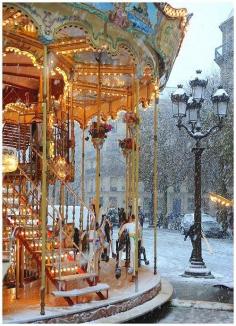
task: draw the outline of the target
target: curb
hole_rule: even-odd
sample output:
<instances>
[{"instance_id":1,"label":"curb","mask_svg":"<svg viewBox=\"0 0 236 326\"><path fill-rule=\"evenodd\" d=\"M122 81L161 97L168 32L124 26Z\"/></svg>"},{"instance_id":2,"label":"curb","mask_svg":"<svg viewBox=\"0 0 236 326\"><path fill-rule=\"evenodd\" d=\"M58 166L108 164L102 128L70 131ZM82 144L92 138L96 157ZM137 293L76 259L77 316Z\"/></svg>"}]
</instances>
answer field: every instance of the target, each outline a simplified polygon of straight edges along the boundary
<instances>
[{"instance_id":1,"label":"curb","mask_svg":"<svg viewBox=\"0 0 236 326\"><path fill-rule=\"evenodd\" d=\"M173 288L171 284L165 279L161 279L161 289L158 293L157 296L150 300L136 307L124 312L113 315L114 316L105 317L88 322L89 323L110 324L117 324L127 322L142 316L152 311L161 306L171 299L173 292Z\"/></svg>"},{"instance_id":2,"label":"curb","mask_svg":"<svg viewBox=\"0 0 236 326\"><path fill-rule=\"evenodd\" d=\"M176 307L194 308L201 309L217 310L226 311L234 311L234 305L232 304L222 303L218 302L204 301L184 300L178 299L172 299L171 304L171 306Z\"/></svg>"}]
</instances>

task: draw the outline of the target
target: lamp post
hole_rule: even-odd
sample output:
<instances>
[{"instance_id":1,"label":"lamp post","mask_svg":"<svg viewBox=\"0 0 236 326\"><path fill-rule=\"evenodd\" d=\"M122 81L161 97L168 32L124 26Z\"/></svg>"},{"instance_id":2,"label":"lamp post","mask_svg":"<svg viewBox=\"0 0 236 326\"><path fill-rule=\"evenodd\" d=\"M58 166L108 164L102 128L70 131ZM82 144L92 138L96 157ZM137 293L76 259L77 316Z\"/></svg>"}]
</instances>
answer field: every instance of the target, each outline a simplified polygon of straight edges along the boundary
<instances>
[{"instance_id":1,"label":"lamp post","mask_svg":"<svg viewBox=\"0 0 236 326\"><path fill-rule=\"evenodd\" d=\"M179 85L176 91L171 94L172 107L173 111L173 117L178 119L177 122L177 126L180 130L185 129L189 136L196 141L195 146L192 150L195 156L195 187L194 200L195 204L194 217L194 230L195 236L193 244L193 254L190 261L190 264L184 272L183 276L204 277L209 278L213 278L212 274L206 266L202 258L201 235L201 156L204 150L204 149L201 145L201 140L205 138L215 131L222 128L223 124L223 119L227 116L227 112L229 100L229 96L221 85L216 92L212 95L211 100L213 104L214 112L218 118L218 122L205 132L202 130L201 117L202 104L204 103L204 95L207 84L207 80L201 79L201 71L197 70L195 79L191 80L189 83L192 89L192 95L188 96L181 85ZM186 116L190 127L186 126L183 121Z\"/></svg>"}]
</instances>

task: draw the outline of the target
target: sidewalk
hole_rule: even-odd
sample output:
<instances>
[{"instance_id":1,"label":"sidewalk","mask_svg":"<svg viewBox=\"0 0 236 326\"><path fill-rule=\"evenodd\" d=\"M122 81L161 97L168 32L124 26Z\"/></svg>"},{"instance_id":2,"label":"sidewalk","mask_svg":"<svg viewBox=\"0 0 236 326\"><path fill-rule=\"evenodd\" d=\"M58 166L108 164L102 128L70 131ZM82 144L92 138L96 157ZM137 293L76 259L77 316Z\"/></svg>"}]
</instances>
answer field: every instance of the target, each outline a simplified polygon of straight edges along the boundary
<instances>
[{"instance_id":1,"label":"sidewalk","mask_svg":"<svg viewBox=\"0 0 236 326\"><path fill-rule=\"evenodd\" d=\"M216 286L209 284L190 283L188 282L174 281L170 279L171 284L173 285L174 289L173 299L189 300L206 301L226 303L233 304L233 301L234 291L226 288L224 287Z\"/></svg>"}]
</instances>

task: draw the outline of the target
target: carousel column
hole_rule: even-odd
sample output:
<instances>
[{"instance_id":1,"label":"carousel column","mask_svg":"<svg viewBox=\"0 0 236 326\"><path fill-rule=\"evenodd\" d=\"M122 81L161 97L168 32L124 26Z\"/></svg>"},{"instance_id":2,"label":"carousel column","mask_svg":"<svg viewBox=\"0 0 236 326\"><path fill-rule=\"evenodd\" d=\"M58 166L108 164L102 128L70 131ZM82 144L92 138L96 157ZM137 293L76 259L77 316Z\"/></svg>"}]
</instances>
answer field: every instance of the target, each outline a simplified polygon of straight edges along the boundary
<instances>
[{"instance_id":1,"label":"carousel column","mask_svg":"<svg viewBox=\"0 0 236 326\"><path fill-rule=\"evenodd\" d=\"M96 151L96 204L95 208L96 214L96 221L97 223L99 218L100 204L100 148L97 148Z\"/></svg>"},{"instance_id":2,"label":"carousel column","mask_svg":"<svg viewBox=\"0 0 236 326\"><path fill-rule=\"evenodd\" d=\"M97 143L96 150L96 190L95 188L96 193L95 210L96 214L95 223L98 222L99 217L100 205L100 147ZM99 131L100 126L100 122L101 102L101 69L100 65L101 63L101 59L102 53L99 53L99 55L97 59L98 65L98 108L97 123L97 127Z\"/></svg>"},{"instance_id":3,"label":"carousel column","mask_svg":"<svg viewBox=\"0 0 236 326\"><path fill-rule=\"evenodd\" d=\"M49 71L48 70L48 49L46 45L44 45L44 49L43 80L43 103L42 107L43 113L43 121L42 144L43 149L42 158L42 169L41 190L42 194L41 199L41 204L40 215L41 219L42 241L42 252L41 275L41 287L40 291L41 301L41 309L40 314L45 316L45 298L46 276L46 262L45 258L46 254L46 228L47 206L47 108L49 103L48 84Z\"/></svg>"},{"instance_id":4,"label":"carousel column","mask_svg":"<svg viewBox=\"0 0 236 326\"><path fill-rule=\"evenodd\" d=\"M65 198L65 186L63 182L61 182L60 189L60 211L59 230L59 238L60 242L59 247L59 279L61 279L62 265L62 260L61 262L62 254L62 249L64 248L65 242L65 240L63 244L63 230L64 222ZM61 290L61 281L59 285L59 290Z\"/></svg>"},{"instance_id":5,"label":"carousel column","mask_svg":"<svg viewBox=\"0 0 236 326\"><path fill-rule=\"evenodd\" d=\"M24 261L25 257L24 252L24 247L21 243L20 248L20 288L24 288Z\"/></svg>"},{"instance_id":6,"label":"carousel column","mask_svg":"<svg viewBox=\"0 0 236 326\"><path fill-rule=\"evenodd\" d=\"M128 214L129 200L129 156L128 152L126 152L125 157L125 189L125 210L126 214ZM128 137L128 127L126 122L126 140ZM127 109L128 107L128 93L127 95Z\"/></svg>"},{"instance_id":7,"label":"carousel column","mask_svg":"<svg viewBox=\"0 0 236 326\"><path fill-rule=\"evenodd\" d=\"M16 293L15 291L16 295L16 299L19 299L19 295L20 279L20 243L18 238L16 241Z\"/></svg>"},{"instance_id":8,"label":"carousel column","mask_svg":"<svg viewBox=\"0 0 236 326\"><path fill-rule=\"evenodd\" d=\"M135 168L135 149L134 151L135 143L135 138L136 126L132 126L134 127L130 128L132 143L131 165L131 180L132 188L131 186L132 196L132 211L131 213L135 215L135 174L136 169ZM132 109L135 114L135 108L136 93L135 82L135 74L133 74L132 89Z\"/></svg>"},{"instance_id":9,"label":"carousel column","mask_svg":"<svg viewBox=\"0 0 236 326\"><path fill-rule=\"evenodd\" d=\"M85 156L85 107L84 110L84 121L82 133L82 153L81 170L81 193L82 201L80 213L80 230L83 231L83 227L84 213L84 206L83 204L85 200L84 196L85 194L84 188L85 172L84 168Z\"/></svg>"},{"instance_id":10,"label":"carousel column","mask_svg":"<svg viewBox=\"0 0 236 326\"><path fill-rule=\"evenodd\" d=\"M139 186L139 157L139 123L137 123L136 128L136 140L135 144L136 148L135 155L136 153L135 168L135 176L134 174L135 180L135 218L135 268L135 292L138 292L138 249L139 231L138 210ZM136 83L136 115L139 120L139 81L137 78Z\"/></svg>"},{"instance_id":11,"label":"carousel column","mask_svg":"<svg viewBox=\"0 0 236 326\"><path fill-rule=\"evenodd\" d=\"M154 107L154 151L153 156L154 154L153 171L153 177L154 201L153 205L154 219L154 275L157 274L157 222L158 200L157 191L158 193L157 184L157 135L157 101L158 103L157 94L157 90L155 90Z\"/></svg>"},{"instance_id":12,"label":"carousel column","mask_svg":"<svg viewBox=\"0 0 236 326\"><path fill-rule=\"evenodd\" d=\"M95 191L96 191L95 209L95 213L94 234L93 249L94 251L94 269L98 276L97 277L99 280L99 252L97 247L96 249L96 223L99 222L100 202L100 149L102 145L97 143L95 147L96 149L96 178L95 183L96 181L96 187ZM101 103L101 66L100 68L102 52L101 54L100 52L98 56L96 59L98 63L98 96L97 101L98 105L97 124L97 130L99 134L100 127L100 123Z\"/></svg>"}]
</instances>

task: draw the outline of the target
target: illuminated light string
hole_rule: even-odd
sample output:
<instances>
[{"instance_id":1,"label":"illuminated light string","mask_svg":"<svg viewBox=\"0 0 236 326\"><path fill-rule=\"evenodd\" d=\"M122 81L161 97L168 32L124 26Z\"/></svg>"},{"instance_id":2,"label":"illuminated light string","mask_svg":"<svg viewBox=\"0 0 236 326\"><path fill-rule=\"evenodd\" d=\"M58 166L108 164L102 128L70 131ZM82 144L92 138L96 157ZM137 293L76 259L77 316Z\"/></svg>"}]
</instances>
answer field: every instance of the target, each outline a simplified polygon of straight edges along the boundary
<instances>
[{"instance_id":1,"label":"illuminated light string","mask_svg":"<svg viewBox=\"0 0 236 326\"><path fill-rule=\"evenodd\" d=\"M89 47L85 47L87 48L73 49L65 50L57 51L56 54L66 54L64 55L68 54L80 52L83 52L93 50L91 51L96 52L93 48Z\"/></svg>"},{"instance_id":2,"label":"illuminated light string","mask_svg":"<svg viewBox=\"0 0 236 326\"><path fill-rule=\"evenodd\" d=\"M66 93L69 89L69 85L68 78L66 72L59 67L56 67L55 69L58 73L62 75L65 85L64 90L64 98L66 97Z\"/></svg>"},{"instance_id":3,"label":"illuminated light string","mask_svg":"<svg viewBox=\"0 0 236 326\"><path fill-rule=\"evenodd\" d=\"M5 52L13 52L19 55L22 55L28 57L32 62L35 67L37 67L37 69L42 69L43 67L43 66L37 63L37 59L36 58L32 53L25 51L23 51L17 48L13 47L7 47L5 50Z\"/></svg>"},{"instance_id":4,"label":"illuminated light string","mask_svg":"<svg viewBox=\"0 0 236 326\"><path fill-rule=\"evenodd\" d=\"M17 19L20 15L21 17L21 12L18 12L12 16L14 17L12 18L9 18L3 21L3 26L4 26L10 23L11 24L12 23L16 25L19 23L15 22L15 24L13 18L15 19Z\"/></svg>"},{"instance_id":5,"label":"illuminated light string","mask_svg":"<svg viewBox=\"0 0 236 326\"><path fill-rule=\"evenodd\" d=\"M101 91L101 93L114 96L119 97L124 96L124 94L120 94L106 91ZM95 90L88 90L88 91L92 96L92 94L96 95L98 92ZM77 88L78 91L82 92L82 88Z\"/></svg>"},{"instance_id":6,"label":"illuminated light string","mask_svg":"<svg viewBox=\"0 0 236 326\"><path fill-rule=\"evenodd\" d=\"M229 200L219 195L210 193L210 199L211 201L222 205L223 206L228 207L233 206L233 200Z\"/></svg>"},{"instance_id":7,"label":"illuminated light string","mask_svg":"<svg viewBox=\"0 0 236 326\"><path fill-rule=\"evenodd\" d=\"M84 39L77 40L67 41L68 42L63 41L59 43L55 43L54 45L55 47L63 45L69 45L77 43L84 43L86 42L86 38L82 38Z\"/></svg>"},{"instance_id":8,"label":"illuminated light string","mask_svg":"<svg viewBox=\"0 0 236 326\"><path fill-rule=\"evenodd\" d=\"M23 111L25 112L26 111L28 112L31 111L35 110L31 107L33 106L27 107L25 103L20 102L16 102L14 103L9 103L5 105L5 110L4 108L5 113L7 111L13 111L19 113Z\"/></svg>"},{"instance_id":9,"label":"illuminated light string","mask_svg":"<svg viewBox=\"0 0 236 326\"><path fill-rule=\"evenodd\" d=\"M21 22L16 21L13 19L16 19L22 14L18 13L14 15L13 18L6 19L3 23L3 27L7 25L13 26L17 26L21 25ZM36 31L36 29L34 25L32 24L34 23L28 23L26 26L25 24L23 28L26 33L29 33L34 34Z\"/></svg>"}]
</instances>

